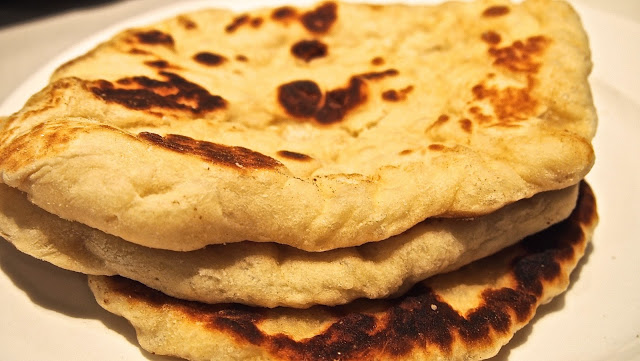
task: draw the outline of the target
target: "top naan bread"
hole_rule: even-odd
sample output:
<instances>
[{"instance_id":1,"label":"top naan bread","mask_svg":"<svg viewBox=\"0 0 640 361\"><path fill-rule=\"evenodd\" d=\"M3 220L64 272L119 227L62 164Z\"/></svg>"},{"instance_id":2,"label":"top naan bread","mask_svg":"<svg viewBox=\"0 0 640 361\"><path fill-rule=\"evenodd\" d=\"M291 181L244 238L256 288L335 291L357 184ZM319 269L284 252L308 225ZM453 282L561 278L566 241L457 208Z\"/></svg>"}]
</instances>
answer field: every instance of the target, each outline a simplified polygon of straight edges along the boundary
<instances>
[{"instance_id":1,"label":"top naan bread","mask_svg":"<svg viewBox=\"0 0 640 361\"><path fill-rule=\"evenodd\" d=\"M310 8L283 7L238 14L223 10L203 10L125 32L57 69L49 86L31 98L22 110L3 121L0 142L0 169L4 183L28 193L31 201L45 210L145 246L175 250L194 250L209 244L243 241L271 241L314 252L386 239L429 217L469 217L484 214L539 192L567 187L581 180L595 162L591 142L597 124L587 79L591 66L588 42L576 13L562 1L530 0L517 4L495 1L447 3L438 6L372 5L326 2Z\"/></svg>"}]
</instances>

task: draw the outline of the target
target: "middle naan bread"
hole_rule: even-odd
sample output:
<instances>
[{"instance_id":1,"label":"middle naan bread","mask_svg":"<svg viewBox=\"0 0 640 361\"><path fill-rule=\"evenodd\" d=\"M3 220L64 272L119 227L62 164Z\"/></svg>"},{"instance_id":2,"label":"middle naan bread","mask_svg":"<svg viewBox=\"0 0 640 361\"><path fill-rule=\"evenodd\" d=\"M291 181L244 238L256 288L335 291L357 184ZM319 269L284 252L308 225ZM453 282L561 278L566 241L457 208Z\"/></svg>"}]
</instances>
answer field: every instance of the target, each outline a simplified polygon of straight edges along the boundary
<instances>
[{"instance_id":1,"label":"middle naan bread","mask_svg":"<svg viewBox=\"0 0 640 361\"><path fill-rule=\"evenodd\" d=\"M49 86L30 100L26 107L1 124L0 171L4 183L28 193L30 200L44 210L148 247L185 251L216 244L246 241L275 242L310 251L323 251L387 239L430 217L468 217L490 213L503 206L543 191L565 188L580 182L595 161L591 142L597 122L587 78L591 68L587 38L576 12L563 1L530 0L515 4L504 1L451 2L436 6L374 5L326 2L315 7L264 9L238 15L226 10L202 10L141 28L128 30L56 71Z\"/></svg>"},{"instance_id":2,"label":"middle naan bread","mask_svg":"<svg viewBox=\"0 0 640 361\"><path fill-rule=\"evenodd\" d=\"M432 275L452 270L496 252L567 217L576 204L578 186L543 193L507 206L491 214L473 219L429 219L401 234L379 242L368 243L361 246L322 252L307 252L280 244L246 242L212 246L191 252L178 252L148 248L131 243L76 222L66 221L29 203L24 194L5 185L0 185L0 234L25 253L67 269L90 274L105 275L118 274L138 281L177 298L212 303L230 302L269 307L283 306L304 308L317 304L332 305L343 304L358 298L377 299L404 292L415 283Z\"/></svg>"}]
</instances>

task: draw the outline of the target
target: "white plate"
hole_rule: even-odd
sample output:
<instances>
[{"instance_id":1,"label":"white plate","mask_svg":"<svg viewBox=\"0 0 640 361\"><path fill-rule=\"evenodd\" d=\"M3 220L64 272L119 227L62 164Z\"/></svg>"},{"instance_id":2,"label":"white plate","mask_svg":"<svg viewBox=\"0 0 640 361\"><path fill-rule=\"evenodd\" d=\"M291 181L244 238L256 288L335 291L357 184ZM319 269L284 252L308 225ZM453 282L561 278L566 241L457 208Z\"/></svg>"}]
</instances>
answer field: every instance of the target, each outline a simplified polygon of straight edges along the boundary
<instances>
[{"instance_id":1,"label":"white plate","mask_svg":"<svg viewBox=\"0 0 640 361\"><path fill-rule=\"evenodd\" d=\"M597 196L601 221L587 255L573 275L573 282L569 292L541 308L534 322L519 332L494 360L578 360L583 361L616 360L640 360L640 288L636 280L640 272L640 239L638 228L640 224L640 72L640 25L585 6L577 6L590 37L595 66L591 81L600 122L595 142L597 162L588 178ZM170 358L151 355L138 347L133 330L125 320L108 313L97 306L86 284L85 276L65 271L17 252L6 242L0 242L0 360L94 360L175 360ZM27 98L46 84L49 74L61 63L88 50L120 29L153 21L180 11L201 7L203 3L179 3L123 22L96 35L65 52L35 73L0 106L0 114L8 114L19 109ZM216 4L241 10L251 5L229 1Z\"/></svg>"}]
</instances>

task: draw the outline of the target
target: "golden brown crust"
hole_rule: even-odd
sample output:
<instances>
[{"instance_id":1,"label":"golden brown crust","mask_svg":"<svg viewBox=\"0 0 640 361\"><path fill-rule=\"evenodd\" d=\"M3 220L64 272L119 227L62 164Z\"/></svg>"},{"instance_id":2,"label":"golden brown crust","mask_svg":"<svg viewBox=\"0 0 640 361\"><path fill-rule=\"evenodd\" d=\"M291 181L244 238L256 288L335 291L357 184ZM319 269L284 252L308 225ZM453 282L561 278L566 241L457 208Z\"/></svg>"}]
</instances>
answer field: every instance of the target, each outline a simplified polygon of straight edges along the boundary
<instances>
[{"instance_id":1,"label":"golden brown crust","mask_svg":"<svg viewBox=\"0 0 640 361\"><path fill-rule=\"evenodd\" d=\"M185 301L169 297L124 278L90 277L89 284L101 306L128 319L136 327L141 346L155 353L177 355L192 360L227 360L245 357L257 360L363 360L392 358L396 360L478 360L490 357L533 317L537 308L567 288L570 273L582 256L597 221L595 198L588 185L583 182L577 207L567 220L533 236L493 256L451 273L425 280L397 299L372 301L364 300L340 307L315 307L307 310L265 309L228 304L210 305Z\"/></svg>"}]
</instances>

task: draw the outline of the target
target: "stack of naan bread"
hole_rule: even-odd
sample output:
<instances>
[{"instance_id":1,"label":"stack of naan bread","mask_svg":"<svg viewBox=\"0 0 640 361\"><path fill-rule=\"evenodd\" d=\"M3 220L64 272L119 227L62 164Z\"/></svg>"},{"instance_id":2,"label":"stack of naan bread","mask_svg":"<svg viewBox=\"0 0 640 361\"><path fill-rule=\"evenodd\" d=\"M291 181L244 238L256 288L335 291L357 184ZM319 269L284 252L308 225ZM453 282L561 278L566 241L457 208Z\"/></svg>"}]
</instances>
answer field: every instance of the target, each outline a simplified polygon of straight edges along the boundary
<instances>
[{"instance_id":1,"label":"stack of naan bread","mask_svg":"<svg viewBox=\"0 0 640 361\"><path fill-rule=\"evenodd\" d=\"M142 28L128 30L56 70L46 88L34 95L20 111L3 120L0 135L0 231L21 251L67 269L89 274L89 283L99 305L130 320L144 349L195 360L476 360L490 357L534 316L536 308L567 288L569 274L583 254L597 220L593 195L583 179L595 162L591 141L596 129L596 117L587 80L591 67L587 38L573 9L563 1L529 0L516 4L493 0L431 6L375 5L325 2L306 8L286 6L237 14L226 10L200 10Z\"/></svg>"}]
</instances>

